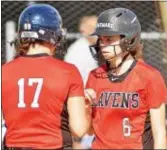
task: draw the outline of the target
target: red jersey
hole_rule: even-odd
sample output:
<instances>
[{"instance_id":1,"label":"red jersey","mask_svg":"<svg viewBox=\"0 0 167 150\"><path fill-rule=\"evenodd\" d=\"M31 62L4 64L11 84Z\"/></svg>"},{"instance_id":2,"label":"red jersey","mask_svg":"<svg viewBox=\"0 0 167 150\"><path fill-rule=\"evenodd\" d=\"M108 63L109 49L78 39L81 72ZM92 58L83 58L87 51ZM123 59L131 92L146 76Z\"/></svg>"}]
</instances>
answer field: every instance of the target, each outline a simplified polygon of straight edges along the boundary
<instances>
[{"instance_id":1,"label":"red jersey","mask_svg":"<svg viewBox=\"0 0 167 150\"><path fill-rule=\"evenodd\" d=\"M109 148L118 149L132 149L136 148L138 149L149 148L149 149L153 147L153 137L151 136L151 132L150 119L148 114L150 109L159 107L167 98L167 91L163 80L160 74L157 70L146 64L144 62L134 61L129 70L124 74L120 76L113 76L109 80L106 69L107 69L106 65L100 67L90 73L86 88L91 88L95 90L97 94L97 98L94 102L93 109L93 125L95 133L95 139L92 146L93 149L111 149ZM117 82L111 82L115 80Z\"/></svg>"},{"instance_id":2,"label":"red jersey","mask_svg":"<svg viewBox=\"0 0 167 150\"><path fill-rule=\"evenodd\" d=\"M72 65L56 59L50 56L48 56L44 55L27 56L17 58L9 63L5 64L2 68L2 106L4 117L6 124L7 128L6 139L6 143L7 147L24 147L48 149L59 148L71 147L72 142L69 128L68 124L67 101L67 97L80 96L84 96L83 85L82 79L77 69Z\"/></svg>"}]
</instances>

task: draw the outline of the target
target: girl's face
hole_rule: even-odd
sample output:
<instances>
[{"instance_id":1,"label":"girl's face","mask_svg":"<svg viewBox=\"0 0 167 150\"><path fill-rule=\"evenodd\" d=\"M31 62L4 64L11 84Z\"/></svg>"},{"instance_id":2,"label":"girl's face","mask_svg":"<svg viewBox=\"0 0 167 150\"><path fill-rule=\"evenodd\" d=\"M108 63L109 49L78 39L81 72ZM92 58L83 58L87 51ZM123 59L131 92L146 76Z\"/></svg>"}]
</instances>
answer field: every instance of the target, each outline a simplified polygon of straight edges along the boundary
<instances>
[{"instance_id":1,"label":"girl's face","mask_svg":"<svg viewBox=\"0 0 167 150\"><path fill-rule=\"evenodd\" d=\"M109 60L114 58L120 54L122 53L122 48L121 50L120 44L121 36L119 35L116 35L112 36L101 36L99 37L100 47L102 54L105 59L105 60Z\"/></svg>"}]
</instances>

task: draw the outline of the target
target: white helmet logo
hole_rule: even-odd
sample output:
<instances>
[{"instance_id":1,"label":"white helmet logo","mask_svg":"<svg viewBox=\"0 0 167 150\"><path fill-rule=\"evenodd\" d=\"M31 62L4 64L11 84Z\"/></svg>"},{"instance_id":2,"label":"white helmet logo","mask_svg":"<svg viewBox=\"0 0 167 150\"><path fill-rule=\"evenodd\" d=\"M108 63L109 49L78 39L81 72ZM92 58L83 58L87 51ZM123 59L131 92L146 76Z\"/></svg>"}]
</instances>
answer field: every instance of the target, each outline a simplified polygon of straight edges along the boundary
<instances>
[{"instance_id":1,"label":"white helmet logo","mask_svg":"<svg viewBox=\"0 0 167 150\"><path fill-rule=\"evenodd\" d=\"M27 23L24 24L24 29L27 30L31 30L31 24Z\"/></svg>"},{"instance_id":2,"label":"white helmet logo","mask_svg":"<svg viewBox=\"0 0 167 150\"><path fill-rule=\"evenodd\" d=\"M104 22L106 23L99 23L97 24L97 28L107 28L105 27L109 28L113 28L114 26L114 24L109 22Z\"/></svg>"}]
</instances>

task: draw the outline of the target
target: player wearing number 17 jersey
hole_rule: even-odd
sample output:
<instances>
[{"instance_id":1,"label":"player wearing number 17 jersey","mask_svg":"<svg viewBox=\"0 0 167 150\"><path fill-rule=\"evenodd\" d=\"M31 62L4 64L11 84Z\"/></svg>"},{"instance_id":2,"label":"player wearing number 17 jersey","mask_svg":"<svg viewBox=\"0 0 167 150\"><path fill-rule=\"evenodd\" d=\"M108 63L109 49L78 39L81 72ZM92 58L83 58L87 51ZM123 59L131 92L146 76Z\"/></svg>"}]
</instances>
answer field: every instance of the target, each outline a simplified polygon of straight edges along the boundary
<instances>
[{"instance_id":1,"label":"player wearing number 17 jersey","mask_svg":"<svg viewBox=\"0 0 167 150\"><path fill-rule=\"evenodd\" d=\"M63 37L62 30L61 17L56 9L49 5L41 4L34 4L25 9L20 16L17 43L17 51L19 55L16 59L4 65L2 69L2 105L3 115L7 129L5 140L6 149L24 149L28 148L33 149L58 149L71 148L72 146L71 134L82 137L89 127L89 121L86 114L84 99L83 85L81 77L78 70L72 65L53 58L54 51L61 43L62 35Z\"/></svg>"},{"instance_id":2,"label":"player wearing number 17 jersey","mask_svg":"<svg viewBox=\"0 0 167 150\"><path fill-rule=\"evenodd\" d=\"M86 94L87 99L91 100L93 113L92 112L93 126L95 137L92 147L94 149L147 149L167 149L166 140L165 117L165 108L164 103L167 98L167 91L162 77L158 71L144 62L136 58L141 49L140 38L141 27L136 15L130 10L122 8L116 8L107 10L100 14L98 18L98 23L94 35L98 36L97 45L93 46L97 51L100 50L106 62L106 64L94 70L90 73L87 85Z\"/></svg>"}]
</instances>

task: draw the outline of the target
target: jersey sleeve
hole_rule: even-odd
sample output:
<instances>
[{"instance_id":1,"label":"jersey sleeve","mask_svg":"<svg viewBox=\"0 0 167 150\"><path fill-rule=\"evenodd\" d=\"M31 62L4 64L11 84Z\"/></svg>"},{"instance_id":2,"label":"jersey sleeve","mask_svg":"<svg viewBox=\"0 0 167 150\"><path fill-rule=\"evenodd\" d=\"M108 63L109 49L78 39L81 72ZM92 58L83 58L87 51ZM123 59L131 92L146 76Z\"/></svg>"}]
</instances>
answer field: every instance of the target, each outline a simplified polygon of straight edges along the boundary
<instances>
[{"instance_id":1,"label":"jersey sleeve","mask_svg":"<svg viewBox=\"0 0 167 150\"><path fill-rule=\"evenodd\" d=\"M150 82L148 83L147 90L147 102L148 106L150 109L153 108L158 108L162 103L166 103L167 101L167 89L164 81L160 73L158 71L157 73L153 75L150 79Z\"/></svg>"},{"instance_id":2,"label":"jersey sleeve","mask_svg":"<svg viewBox=\"0 0 167 150\"><path fill-rule=\"evenodd\" d=\"M93 74L93 72L92 70L89 74L87 82L85 87L86 89L90 88L95 90L95 87L96 83L95 78Z\"/></svg>"},{"instance_id":3,"label":"jersey sleeve","mask_svg":"<svg viewBox=\"0 0 167 150\"><path fill-rule=\"evenodd\" d=\"M71 69L71 74L69 80L70 85L69 86L69 92L68 96L70 97L83 96L84 98L84 88L82 78L77 68L75 67L73 67L72 71Z\"/></svg>"}]
</instances>

